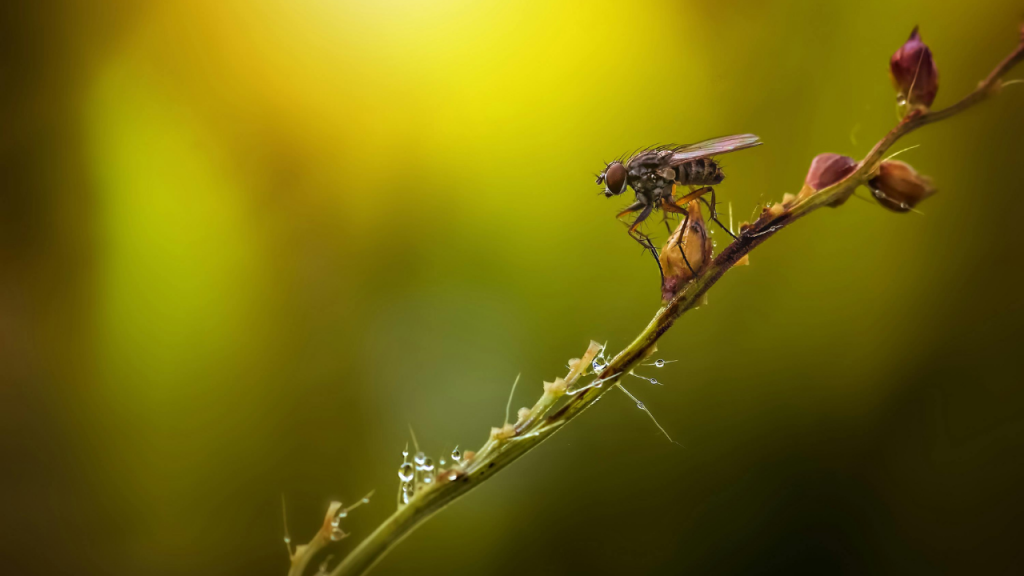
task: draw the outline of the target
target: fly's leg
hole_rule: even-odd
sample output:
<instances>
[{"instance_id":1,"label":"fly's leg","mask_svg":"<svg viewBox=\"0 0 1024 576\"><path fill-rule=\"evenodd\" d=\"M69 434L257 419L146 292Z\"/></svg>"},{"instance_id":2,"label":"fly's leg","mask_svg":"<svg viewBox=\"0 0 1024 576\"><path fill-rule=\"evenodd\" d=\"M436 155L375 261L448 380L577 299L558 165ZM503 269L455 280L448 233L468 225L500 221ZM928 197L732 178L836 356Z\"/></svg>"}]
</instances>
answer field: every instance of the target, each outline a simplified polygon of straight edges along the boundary
<instances>
[{"instance_id":1,"label":"fly's leg","mask_svg":"<svg viewBox=\"0 0 1024 576\"><path fill-rule=\"evenodd\" d=\"M646 207L645 203L641 201L637 201L618 214L616 215L616 219L622 221L622 217L633 212L638 211Z\"/></svg>"},{"instance_id":2,"label":"fly's leg","mask_svg":"<svg viewBox=\"0 0 1024 576\"><path fill-rule=\"evenodd\" d=\"M672 233L672 228L670 222L669 213L663 211L663 217L662 221L665 225L668 233L670 236Z\"/></svg>"},{"instance_id":3,"label":"fly's leg","mask_svg":"<svg viewBox=\"0 0 1024 576\"><path fill-rule=\"evenodd\" d=\"M666 198L662 200L662 208L665 213L676 213L683 214L683 221L681 225L681 230L685 230L689 223L689 214L687 210L675 204ZM676 245L687 267L695 278L697 274L690 263L687 258L681 242L683 234L681 233L677 239Z\"/></svg>"},{"instance_id":4,"label":"fly's leg","mask_svg":"<svg viewBox=\"0 0 1024 576\"><path fill-rule=\"evenodd\" d=\"M691 191L687 194L677 199L673 197L672 200L677 206L684 207L694 200L700 198L706 194L714 191L709 185L704 187L695 189L691 186Z\"/></svg>"},{"instance_id":5,"label":"fly's leg","mask_svg":"<svg viewBox=\"0 0 1024 576\"><path fill-rule=\"evenodd\" d=\"M657 250L650 238L637 230L639 226L651 213L653 206L638 201L617 216L621 221L621 217L631 212L641 209L640 213L634 221L629 227L627 233L645 249L645 251L650 251L658 266L660 277L664 282L664 273L662 268Z\"/></svg>"},{"instance_id":6,"label":"fly's leg","mask_svg":"<svg viewBox=\"0 0 1024 576\"><path fill-rule=\"evenodd\" d=\"M717 203L714 189L710 187L704 187L710 190L711 198L710 202L701 195L700 199L709 209L710 219L717 223L719 227L726 231L734 240L738 239L735 234L719 220L718 220L716 207Z\"/></svg>"}]
</instances>

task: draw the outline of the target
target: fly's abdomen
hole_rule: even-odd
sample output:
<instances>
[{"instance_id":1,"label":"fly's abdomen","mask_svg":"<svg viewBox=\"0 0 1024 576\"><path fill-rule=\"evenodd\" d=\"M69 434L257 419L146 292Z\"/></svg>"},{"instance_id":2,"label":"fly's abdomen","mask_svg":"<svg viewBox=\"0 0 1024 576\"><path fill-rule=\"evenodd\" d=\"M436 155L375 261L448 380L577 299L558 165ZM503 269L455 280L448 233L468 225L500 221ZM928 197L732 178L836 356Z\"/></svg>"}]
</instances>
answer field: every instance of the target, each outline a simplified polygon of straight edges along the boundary
<instances>
[{"instance_id":1,"label":"fly's abdomen","mask_svg":"<svg viewBox=\"0 0 1024 576\"><path fill-rule=\"evenodd\" d=\"M680 165L676 167L677 175L677 182L682 185L693 185L698 186L717 185L724 179L724 175L719 164L714 160L707 158L699 158Z\"/></svg>"}]
</instances>

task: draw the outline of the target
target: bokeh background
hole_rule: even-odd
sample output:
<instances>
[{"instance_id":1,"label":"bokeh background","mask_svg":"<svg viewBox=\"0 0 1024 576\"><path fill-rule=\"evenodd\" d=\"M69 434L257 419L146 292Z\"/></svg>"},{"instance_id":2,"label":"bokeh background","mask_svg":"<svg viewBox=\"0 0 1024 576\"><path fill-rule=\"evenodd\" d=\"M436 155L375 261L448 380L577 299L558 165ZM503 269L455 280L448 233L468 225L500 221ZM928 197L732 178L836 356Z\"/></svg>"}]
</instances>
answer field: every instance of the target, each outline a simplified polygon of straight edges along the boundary
<instances>
[{"instance_id":1,"label":"bokeh background","mask_svg":"<svg viewBox=\"0 0 1024 576\"><path fill-rule=\"evenodd\" d=\"M478 447L500 422L511 383L522 373L514 407L528 404L592 338L620 348L644 326L658 306L657 271L612 217L628 199L605 200L592 180L604 160L651 143L754 131L767 145L724 158L729 177L718 190L740 221L764 202L798 190L811 157L823 151L862 155L897 119L886 61L917 23L938 60L941 106L970 91L1017 42L1020 2L563 2L190 0L169 2L25 2L4 4L0 80L0 367L0 555L4 574L285 574L281 494L294 540L311 538L330 499L349 502L376 488L374 501L351 515L340 556L390 513L409 424L431 455ZM759 249L710 293L710 304L685 317L663 340L658 356L679 362L646 372L666 385L625 382L683 446L671 445L627 398L615 392L550 441L419 529L377 567L378 574L1011 574L1024 566L1024 383L1019 225L1023 207L1024 87L1010 86L997 100L907 138L904 159L934 178L941 191L916 214L895 214L858 199L800 222Z\"/></svg>"}]
</instances>

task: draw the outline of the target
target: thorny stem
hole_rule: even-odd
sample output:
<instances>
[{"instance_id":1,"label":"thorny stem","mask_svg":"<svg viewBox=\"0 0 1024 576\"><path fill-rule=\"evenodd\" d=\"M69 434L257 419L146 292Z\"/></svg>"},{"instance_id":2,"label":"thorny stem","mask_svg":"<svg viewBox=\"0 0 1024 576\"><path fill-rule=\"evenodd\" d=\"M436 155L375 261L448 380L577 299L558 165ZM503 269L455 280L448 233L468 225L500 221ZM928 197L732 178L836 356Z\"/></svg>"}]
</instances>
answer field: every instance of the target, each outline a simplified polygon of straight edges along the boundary
<instances>
[{"instance_id":1,"label":"thorny stem","mask_svg":"<svg viewBox=\"0 0 1024 576\"><path fill-rule=\"evenodd\" d=\"M910 113L877 144L859 164L856 170L840 182L816 192L808 190L788 202L766 208L751 226L742 226L739 238L729 245L697 276L658 311L643 331L596 375L605 385L593 386L571 396L558 409L553 409L565 389L586 373L592 359L600 348L593 343L587 354L572 369L564 381L557 380L523 419L515 424L492 430L491 437L478 452L461 467L440 473L436 483L422 487L408 503L400 508L363 541L331 572L331 576L352 576L365 573L410 532L433 515L541 443L611 390L621 377L654 352L656 342L682 314L700 304L705 293L739 260L780 230L798 219L823 206L838 206L875 175L886 151L900 138L924 125L946 119L982 101L1000 90L1002 76L1024 58L1024 37L1020 45L997 66L975 90L954 105L933 112L916 110Z\"/></svg>"}]
</instances>

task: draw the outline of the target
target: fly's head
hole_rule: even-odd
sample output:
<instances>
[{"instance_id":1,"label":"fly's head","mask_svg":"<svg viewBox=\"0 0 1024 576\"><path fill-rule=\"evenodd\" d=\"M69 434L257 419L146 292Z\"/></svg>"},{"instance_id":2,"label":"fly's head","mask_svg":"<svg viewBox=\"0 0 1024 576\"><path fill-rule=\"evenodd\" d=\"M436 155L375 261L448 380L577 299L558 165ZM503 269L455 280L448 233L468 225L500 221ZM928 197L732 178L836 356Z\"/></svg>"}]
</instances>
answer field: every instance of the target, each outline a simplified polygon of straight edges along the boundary
<instances>
[{"instance_id":1,"label":"fly's head","mask_svg":"<svg viewBox=\"0 0 1024 576\"><path fill-rule=\"evenodd\" d=\"M627 171L624 165L618 160L607 165L605 169L598 177L596 183L605 185L604 195L609 198L613 196L621 194L625 191L627 183Z\"/></svg>"}]
</instances>

